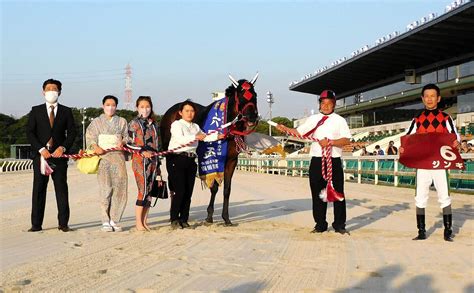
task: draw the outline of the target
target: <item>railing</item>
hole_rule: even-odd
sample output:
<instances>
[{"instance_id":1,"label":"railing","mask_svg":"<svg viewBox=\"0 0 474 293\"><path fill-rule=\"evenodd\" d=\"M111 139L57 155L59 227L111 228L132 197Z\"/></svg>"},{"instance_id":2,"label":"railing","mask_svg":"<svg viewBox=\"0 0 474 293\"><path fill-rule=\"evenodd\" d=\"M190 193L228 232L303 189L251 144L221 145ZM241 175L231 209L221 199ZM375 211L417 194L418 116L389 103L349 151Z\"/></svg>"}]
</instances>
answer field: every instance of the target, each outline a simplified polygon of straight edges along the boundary
<instances>
[{"instance_id":1,"label":"railing","mask_svg":"<svg viewBox=\"0 0 474 293\"><path fill-rule=\"evenodd\" d=\"M366 182L373 182L375 185L384 183L396 186L403 185L409 185L413 186L415 183L416 169L408 168L398 162L398 156L387 156L343 156L344 173L346 174L346 179L355 180L359 183ZM280 157L272 156L251 156L240 155L238 161L237 169L261 173L275 174L289 176L308 176L311 157L308 155L300 155L296 157L288 157L284 159ZM462 154L461 157L465 160L466 170L449 170L449 183L451 188L458 189L474 189L474 154Z\"/></svg>"},{"instance_id":2,"label":"railing","mask_svg":"<svg viewBox=\"0 0 474 293\"><path fill-rule=\"evenodd\" d=\"M33 168L33 161L29 159L0 159L0 173L14 172L21 171L32 170Z\"/></svg>"},{"instance_id":3,"label":"railing","mask_svg":"<svg viewBox=\"0 0 474 293\"><path fill-rule=\"evenodd\" d=\"M311 157L307 155L302 155L295 157L283 159L281 157L267 156L250 157L240 155L238 161L237 169L241 170L257 172L258 173L268 173L288 176L298 176L302 177L308 175L309 165Z\"/></svg>"}]
</instances>

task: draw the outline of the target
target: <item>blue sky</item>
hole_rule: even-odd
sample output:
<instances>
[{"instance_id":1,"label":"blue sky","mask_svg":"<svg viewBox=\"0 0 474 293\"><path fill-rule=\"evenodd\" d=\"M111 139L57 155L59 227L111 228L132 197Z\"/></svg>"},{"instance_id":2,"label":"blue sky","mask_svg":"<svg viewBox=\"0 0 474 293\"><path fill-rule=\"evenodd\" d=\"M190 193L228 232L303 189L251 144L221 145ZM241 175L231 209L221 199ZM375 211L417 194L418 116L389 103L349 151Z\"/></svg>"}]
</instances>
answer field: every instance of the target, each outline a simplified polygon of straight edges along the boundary
<instances>
[{"instance_id":1,"label":"blue sky","mask_svg":"<svg viewBox=\"0 0 474 293\"><path fill-rule=\"evenodd\" d=\"M136 1L1 1L1 5L1 107L0 112L17 116L25 115L33 105L42 103L41 88L42 82L51 77L63 81L63 92L59 102L72 107L98 107L103 96L111 93L120 98L119 107L124 105L124 69L128 62L132 67L133 101L140 95L151 95L154 101L156 112L161 114L170 106L188 97L202 104L210 103L212 91L223 91L231 83L226 76L230 73L236 78L251 79L258 70L261 74L255 88L259 96L259 111L265 117L269 117L265 94L269 89L274 93L275 103L273 107L273 116L299 117L317 106L315 96L288 91L288 83L332 62L367 44L373 45L376 39L396 30L404 32L407 24L433 12L440 14L451 1L348 1Z\"/></svg>"}]
</instances>

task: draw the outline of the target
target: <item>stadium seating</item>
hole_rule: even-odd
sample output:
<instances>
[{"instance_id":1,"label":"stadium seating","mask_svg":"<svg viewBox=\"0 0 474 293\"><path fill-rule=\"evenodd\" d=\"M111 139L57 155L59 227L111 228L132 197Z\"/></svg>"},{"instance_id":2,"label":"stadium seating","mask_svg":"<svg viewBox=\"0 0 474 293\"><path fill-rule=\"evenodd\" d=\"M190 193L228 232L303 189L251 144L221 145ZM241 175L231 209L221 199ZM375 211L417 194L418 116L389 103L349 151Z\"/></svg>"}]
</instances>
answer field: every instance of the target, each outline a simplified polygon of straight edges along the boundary
<instances>
[{"instance_id":1,"label":"stadium seating","mask_svg":"<svg viewBox=\"0 0 474 293\"><path fill-rule=\"evenodd\" d=\"M451 188L460 189L465 189L474 190L474 180L450 178L450 186ZM466 168L465 170L450 170L451 174L457 174L461 173L474 174L474 162L472 161L468 161L464 163Z\"/></svg>"},{"instance_id":2,"label":"stadium seating","mask_svg":"<svg viewBox=\"0 0 474 293\"><path fill-rule=\"evenodd\" d=\"M357 140L357 142L376 142L384 138L400 133L400 131L396 131L398 132L389 133L377 134L370 134Z\"/></svg>"}]
</instances>

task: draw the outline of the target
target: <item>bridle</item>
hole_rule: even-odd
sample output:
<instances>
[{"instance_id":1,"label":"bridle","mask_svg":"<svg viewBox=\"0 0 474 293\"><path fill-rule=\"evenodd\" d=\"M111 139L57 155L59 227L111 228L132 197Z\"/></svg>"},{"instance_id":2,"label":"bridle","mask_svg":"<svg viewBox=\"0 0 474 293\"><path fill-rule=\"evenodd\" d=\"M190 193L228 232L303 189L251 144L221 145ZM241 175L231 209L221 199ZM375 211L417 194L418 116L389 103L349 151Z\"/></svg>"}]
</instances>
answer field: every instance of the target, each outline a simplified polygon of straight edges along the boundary
<instances>
[{"instance_id":1,"label":"bridle","mask_svg":"<svg viewBox=\"0 0 474 293\"><path fill-rule=\"evenodd\" d=\"M246 110L250 108L250 112L257 109L255 103L250 101L253 97L255 95L251 93L250 90L253 84L246 81L241 86L244 91L243 96L248 102L239 110L240 103L238 95L236 90L234 97L234 109L237 114L237 121L231 125L229 133L232 135L236 135L245 136L255 131L256 127L258 124L258 117L253 126L249 127L248 125L250 118L245 114ZM243 122L245 131L238 130L236 124L239 122Z\"/></svg>"}]
</instances>

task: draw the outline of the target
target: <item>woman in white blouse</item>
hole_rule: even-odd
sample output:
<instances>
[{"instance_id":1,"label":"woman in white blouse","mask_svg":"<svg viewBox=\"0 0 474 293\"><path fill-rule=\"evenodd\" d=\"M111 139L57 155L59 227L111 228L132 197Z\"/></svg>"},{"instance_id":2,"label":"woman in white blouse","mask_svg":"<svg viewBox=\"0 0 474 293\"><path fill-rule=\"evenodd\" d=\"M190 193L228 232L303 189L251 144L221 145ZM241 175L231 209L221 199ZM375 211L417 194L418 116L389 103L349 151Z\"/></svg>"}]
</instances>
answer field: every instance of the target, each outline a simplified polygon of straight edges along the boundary
<instances>
[{"instance_id":1,"label":"woman in white blouse","mask_svg":"<svg viewBox=\"0 0 474 293\"><path fill-rule=\"evenodd\" d=\"M170 213L171 226L173 229L182 228L189 228L188 220L192 194L194 186L197 168L196 160L196 149L199 141L195 141L193 144L179 149L175 152L167 156L167 168L169 175L170 187L174 193L172 197ZM197 124L192 122L196 113L196 106L192 101L188 100L179 105L179 114L182 118L171 123L171 136L168 149L173 149L194 140L201 140L211 141L223 138L223 136L216 133L207 136L200 128Z\"/></svg>"}]
</instances>

